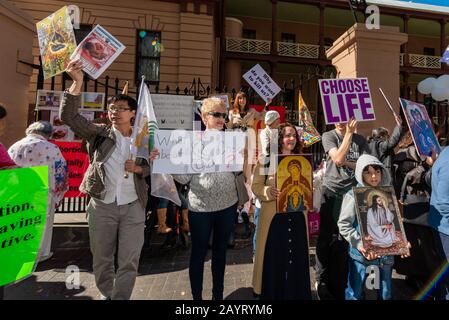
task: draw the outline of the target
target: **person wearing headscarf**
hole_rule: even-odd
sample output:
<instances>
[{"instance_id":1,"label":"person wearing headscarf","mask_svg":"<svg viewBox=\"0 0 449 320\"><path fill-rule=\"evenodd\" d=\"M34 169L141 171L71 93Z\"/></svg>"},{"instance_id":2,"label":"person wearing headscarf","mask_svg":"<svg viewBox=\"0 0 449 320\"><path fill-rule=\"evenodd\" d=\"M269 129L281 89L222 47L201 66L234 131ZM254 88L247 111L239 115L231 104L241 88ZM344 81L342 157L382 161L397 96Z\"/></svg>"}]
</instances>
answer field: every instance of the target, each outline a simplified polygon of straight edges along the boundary
<instances>
[{"instance_id":1,"label":"person wearing headscarf","mask_svg":"<svg viewBox=\"0 0 449 320\"><path fill-rule=\"evenodd\" d=\"M38 255L38 261L41 262L48 259L52 256L51 247L51 243L55 210L58 206L63 198L65 193L68 189L68 172L67 163L58 147L47 140L52 136L53 127L48 121L38 121L31 124L26 130L26 136L11 146L7 151L16 164L22 167L44 166L48 166L48 184L49 188L47 208L47 214L43 239L40 251Z\"/></svg>"}]
</instances>

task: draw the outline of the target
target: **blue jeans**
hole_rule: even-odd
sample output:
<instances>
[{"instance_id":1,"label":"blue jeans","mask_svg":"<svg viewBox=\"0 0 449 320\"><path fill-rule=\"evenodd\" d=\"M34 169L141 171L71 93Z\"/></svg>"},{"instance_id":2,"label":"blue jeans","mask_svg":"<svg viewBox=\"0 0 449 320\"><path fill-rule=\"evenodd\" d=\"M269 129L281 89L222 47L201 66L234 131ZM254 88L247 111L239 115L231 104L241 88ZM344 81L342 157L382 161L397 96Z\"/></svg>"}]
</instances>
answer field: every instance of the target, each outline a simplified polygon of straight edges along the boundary
<instances>
[{"instance_id":1,"label":"blue jeans","mask_svg":"<svg viewBox=\"0 0 449 320\"><path fill-rule=\"evenodd\" d=\"M379 269L379 293L378 300L391 300L392 296L391 292L391 287L392 269L394 261L394 256L383 256L380 258L373 260L368 260L356 249L350 246L349 253L349 268L348 283L345 292L345 300L364 300L364 288L366 279L368 275L366 272L367 266L377 266Z\"/></svg>"},{"instance_id":2,"label":"blue jeans","mask_svg":"<svg viewBox=\"0 0 449 320\"><path fill-rule=\"evenodd\" d=\"M447 269L449 262L449 236L435 230L434 229L434 234L435 246L438 253L442 261L442 266L444 265L446 269L438 282L436 286L436 291L437 289L436 295L437 299L442 300L449 300L449 269Z\"/></svg>"},{"instance_id":3,"label":"blue jeans","mask_svg":"<svg viewBox=\"0 0 449 320\"><path fill-rule=\"evenodd\" d=\"M253 256L255 255L256 245L256 238L258 227L258 223L260 208L255 207L254 218L255 229L253 237Z\"/></svg>"},{"instance_id":4,"label":"blue jeans","mask_svg":"<svg viewBox=\"0 0 449 320\"><path fill-rule=\"evenodd\" d=\"M213 298L216 300L223 300L224 278L226 259L226 251L229 238L234 226L237 204L228 208L217 212L195 212L189 211L189 220L192 246L190 259L189 274L193 299L196 300L202 300L204 264L208 248L210 235L213 229L212 254L212 262Z\"/></svg>"}]
</instances>

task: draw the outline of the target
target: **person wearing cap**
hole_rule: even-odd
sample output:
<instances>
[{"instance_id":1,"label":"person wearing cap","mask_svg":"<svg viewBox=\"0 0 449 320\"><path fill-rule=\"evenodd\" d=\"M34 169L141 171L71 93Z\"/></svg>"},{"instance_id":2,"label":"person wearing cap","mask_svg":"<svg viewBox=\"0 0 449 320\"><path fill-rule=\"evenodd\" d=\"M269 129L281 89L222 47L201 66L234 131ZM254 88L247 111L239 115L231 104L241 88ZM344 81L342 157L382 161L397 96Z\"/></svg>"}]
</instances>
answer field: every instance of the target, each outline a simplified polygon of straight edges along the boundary
<instances>
[{"instance_id":1,"label":"person wearing cap","mask_svg":"<svg viewBox=\"0 0 449 320\"><path fill-rule=\"evenodd\" d=\"M261 148L261 152L260 153L261 157L267 157L270 155L270 151L272 149L276 151L278 147L274 145L277 144L278 134L278 129L280 125L280 114L276 111L272 110L265 113L265 121L266 127L260 131L259 136L259 140ZM256 247L256 238L258 226L258 221L261 205L260 201L254 194L255 202L254 220L255 229L253 237L253 256L254 258ZM270 144L272 148L270 149Z\"/></svg>"},{"instance_id":2,"label":"person wearing cap","mask_svg":"<svg viewBox=\"0 0 449 320\"><path fill-rule=\"evenodd\" d=\"M13 144L8 150L10 157L17 165L22 167L41 166L48 166L48 184L49 188L46 220L42 243L37 259L40 262L47 260L52 256L51 245L55 210L59 205L65 193L68 189L68 171L67 164L58 146L48 141L52 134L53 128L51 124L47 121L38 121L29 125L25 132L27 136Z\"/></svg>"},{"instance_id":3,"label":"person wearing cap","mask_svg":"<svg viewBox=\"0 0 449 320\"><path fill-rule=\"evenodd\" d=\"M259 135L259 139L261 147L261 154L267 156L270 154L270 143L277 141L278 128L280 124L280 114L276 111L272 110L265 113L265 121L266 127L261 131Z\"/></svg>"}]
</instances>

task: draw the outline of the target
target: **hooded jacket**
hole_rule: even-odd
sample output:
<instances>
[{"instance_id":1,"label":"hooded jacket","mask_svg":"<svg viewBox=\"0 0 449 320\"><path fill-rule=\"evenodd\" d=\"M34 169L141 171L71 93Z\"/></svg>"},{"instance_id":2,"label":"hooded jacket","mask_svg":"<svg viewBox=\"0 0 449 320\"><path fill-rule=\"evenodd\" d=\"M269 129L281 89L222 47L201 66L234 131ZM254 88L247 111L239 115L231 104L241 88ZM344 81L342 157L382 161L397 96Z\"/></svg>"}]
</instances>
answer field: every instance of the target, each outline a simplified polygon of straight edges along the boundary
<instances>
[{"instance_id":1,"label":"hooded jacket","mask_svg":"<svg viewBox=\"0 0 449 320\"><path fill-rule=\"evenodd\" d=\"M358 226L358 223L356 213L355 201L352 188L351 190L347 192L343 199L340 216L338 221L338 225L340 233L350 244L353 247L360 251L363 246ZM391 181L390 174L383 164L375 157L367 154L360 156L356 163L355 176L358 183L356 187L362 187L369 186L364 183L363 178L363 170L370 165L376 165L382 167L381 180L378 186L389 186Z\"/></svg>"}]
</instances>

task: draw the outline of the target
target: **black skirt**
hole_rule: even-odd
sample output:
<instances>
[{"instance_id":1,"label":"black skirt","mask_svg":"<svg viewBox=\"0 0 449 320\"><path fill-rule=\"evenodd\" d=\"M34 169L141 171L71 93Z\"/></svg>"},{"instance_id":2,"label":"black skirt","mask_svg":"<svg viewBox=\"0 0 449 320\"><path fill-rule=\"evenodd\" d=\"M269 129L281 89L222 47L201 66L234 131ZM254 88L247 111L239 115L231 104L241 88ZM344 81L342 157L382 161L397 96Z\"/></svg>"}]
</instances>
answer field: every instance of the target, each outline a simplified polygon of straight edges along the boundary
<instances>
[{"instance_id":1,"label":"black skirt","mask_svg":"<svg viewBox=\"0 0 449 320\"><path fill-rule=\"evenodd\" d=\"M261 299L266 300L311 300L311 291L310 282L308 238L305 215L301 212L291 212L289 213L278 213L274 216L269 229L265 250L263 266L262 286Z\"/></svg>"}]
</instances>

